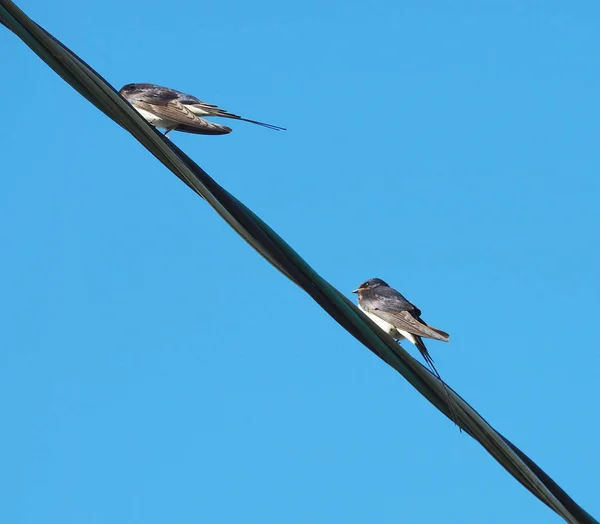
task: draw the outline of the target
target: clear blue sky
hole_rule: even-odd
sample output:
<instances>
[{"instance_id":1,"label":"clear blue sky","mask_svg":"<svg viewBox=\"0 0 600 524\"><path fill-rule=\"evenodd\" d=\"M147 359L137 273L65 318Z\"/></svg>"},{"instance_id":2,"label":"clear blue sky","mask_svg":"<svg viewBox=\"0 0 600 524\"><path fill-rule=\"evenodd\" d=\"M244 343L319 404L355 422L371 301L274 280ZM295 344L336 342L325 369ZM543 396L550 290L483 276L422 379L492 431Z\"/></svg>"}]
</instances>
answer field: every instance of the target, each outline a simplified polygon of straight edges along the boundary
<instances>
[{"instance_id":1,"label":"clear blue sky","mask_svg":"<svg viewBox=\"0 0 600 524\"><path fill-rule=\"evenodd\" d=\"M224 186L260 215L332 283L348 293L368 277L382 277L417 304L426 320L452 334L451 344L429 343L440 374L496 427L534 459L590 513L600 516L600 418L598 414L599 237L600 109L598 60L600 11L598 2L481 2L231 1L30 1L18 5L118 87L130 82L152 82L183 90L236 113L290 128L279 133L241 122L228 137L202 137L172 133L172 139ZM126 133L72 90L14 36L0 27L1 96L4 114L0 191L0 408L3 428L0 434L0 521L13 524L208 523L545 523L562 521L507 474L478 444L457 430L398 375L347 334L309 298L265 262L208 207Z\"/></svg>"}]
</instances>

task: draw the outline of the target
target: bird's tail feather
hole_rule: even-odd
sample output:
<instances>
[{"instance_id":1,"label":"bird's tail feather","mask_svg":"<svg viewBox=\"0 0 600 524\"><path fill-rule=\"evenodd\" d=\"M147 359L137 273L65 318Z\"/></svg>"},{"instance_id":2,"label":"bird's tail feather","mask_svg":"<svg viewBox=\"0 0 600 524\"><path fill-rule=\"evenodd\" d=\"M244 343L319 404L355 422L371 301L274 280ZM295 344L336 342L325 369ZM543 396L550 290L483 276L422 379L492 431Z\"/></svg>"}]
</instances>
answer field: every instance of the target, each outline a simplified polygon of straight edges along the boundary
<instances>
[{"instance_id":1,"label":"bird's tail feather","mask_svg":"<svg viewBox=\"0 0 600 524\"><path fill-rule=\"evenodd\" d=\"M430 325L427 325L429 328L438 334L443 337L443 341L444 341L448 342L449 340L450 335L447 333Z\"/></svg>"},{"instance_id":2,"label":"bird's tail feather","mask_svg":"<svg viewBox=\"0 0 600 524\"><path fill-rule=\"evenodd\" d=\"M281 127L266 123L252 120L240 117L237 117L237 119L247 122L255 124L271 129L279 131L280 130L286 130L286 128Z\"/></svg>"},{"instance_id":3,"label":"bird's tail feather","mask_svg":"<svg viewBox=\"0 0 600 524\"><path fill-rule=\"evenodd\" d=\"M231 133L232 129L226 126L221 125L210 122L211 126L203 126L205 127L187 125L183 124L179 124L174 130L181 132L196 134L209 135L221 135ZM205 120L204 122L209 122Z\"/></svg>"},{"instance_id":4,"label":"bird's tail feather","mask_svg":"<svg viewBox=\"0 0 600 524\"><path fill-rule=\"evenodd\" d=\"M228 118L239 120L255 124L260 126L279 131L280 130L287 130L285 128L262 122L244 118L236 114L230 113L222 109L214 107L216 108L211 108L211 112L210 112L205 116L212 116ZM207 108L202 108L205 110Z\"/></svg>"},{"instance_id":5,"label":"bird's tail feather","mask_svg":"<svg viewBox=\"0 0 600 524\"><path fill-rule=\"evenodd\" d=\"M417 348L423 357L429 368L432 372L441 382L445 392L450 415L454 423L458 426L460 431L462 432L462 430L458 424L455 410L449 392L445 383L438 372L434 364L434 362L426 347L421 338L422 337L415 336L415 344Z\"/></svg>"}]
</instances>

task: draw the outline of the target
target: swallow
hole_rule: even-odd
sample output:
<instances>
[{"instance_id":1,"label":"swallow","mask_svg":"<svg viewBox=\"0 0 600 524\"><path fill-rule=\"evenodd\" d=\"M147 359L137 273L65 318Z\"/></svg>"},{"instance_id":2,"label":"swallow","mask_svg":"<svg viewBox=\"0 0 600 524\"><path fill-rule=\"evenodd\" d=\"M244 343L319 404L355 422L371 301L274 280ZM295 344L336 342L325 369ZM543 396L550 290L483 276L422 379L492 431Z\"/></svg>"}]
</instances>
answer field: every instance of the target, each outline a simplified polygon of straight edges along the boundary
<instances>
[{"instance_id":1,"label":"swallow","mask_svg":"<svg viewBox=\"0 0 600 524\"><path fill-rule=\"evenodd\" d=\"M422 339L427 338L445 342L449 342L449 334L428 324L421 319L421 311L401 294L379 278L374 278L363 282L353 293L358 293L358 308L383 330L399 342L405 339L415 345L432 371L442 383L447 395L449 408L453 419L456 420L450 397L445 384L434 365L433 360Z\"/></svg>"},{"instance_id":2,"label":"swallow","mask_svg":"<svg viewBox=\"0 0 600 524\"><path fill-rule=\"evenodd\" d=\"M285 130L285 128L253 120L246 119L221 109L215 105L206 103L193 96L176 90L147 83L134 83L123 86L119 92L150 124L157 128L165 129L165 135L174 130L189 133L209 135L219 135L231 133L232 129L226 126L211 122L200 117L212 116L229 118L248 122L276 130Z\"/></svg>"}]
</instances>

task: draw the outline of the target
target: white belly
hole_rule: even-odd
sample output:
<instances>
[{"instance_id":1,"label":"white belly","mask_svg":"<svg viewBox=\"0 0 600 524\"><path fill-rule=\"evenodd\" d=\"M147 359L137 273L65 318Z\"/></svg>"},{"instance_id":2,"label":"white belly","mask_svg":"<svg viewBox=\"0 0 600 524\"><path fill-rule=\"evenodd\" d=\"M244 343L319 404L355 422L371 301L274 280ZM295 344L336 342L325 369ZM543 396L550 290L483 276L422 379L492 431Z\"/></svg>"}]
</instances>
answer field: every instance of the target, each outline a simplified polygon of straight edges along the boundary
<instances>
[{"instance_id":1,"label":"white belly","mask_svg":"<svg viewBox=\"0 0 600 524\"><path fill-rule=\"evenodd\" d=\"M402 334L390 323L380 318L374 314L364 310L358 305L359 309L366 315L376 324L383 330L394 338L396 339L400 339L404 338Z\"/></svg>"},{"instance_id":2,"label":"white belly","mask_svg":"<svg viewBox=\"0 0 600 524\"><path fill-rule=\"evenodd\" d=\"M374 314L366 311L358 304L359 309L366 315L376 324L382 329L389 334L395 339L400 341L405 339L412 343L412 344L416 344L416 340L414 335L410 333L403 330L398 329L388 322L378 317Z\"/></svg>"},{"instance_id":3,"label":"white belly","mask_svg":"<svg viewBox=\"0 0 600 524\"><path fill-rule=\"evenodd\" d=\"M158 128L168 129L173 126L174 122L170 120L166 120L146 110L138 108L139 107L134 106L137 112L142 116L152 125Z\"/></svg>"}]
</instances>

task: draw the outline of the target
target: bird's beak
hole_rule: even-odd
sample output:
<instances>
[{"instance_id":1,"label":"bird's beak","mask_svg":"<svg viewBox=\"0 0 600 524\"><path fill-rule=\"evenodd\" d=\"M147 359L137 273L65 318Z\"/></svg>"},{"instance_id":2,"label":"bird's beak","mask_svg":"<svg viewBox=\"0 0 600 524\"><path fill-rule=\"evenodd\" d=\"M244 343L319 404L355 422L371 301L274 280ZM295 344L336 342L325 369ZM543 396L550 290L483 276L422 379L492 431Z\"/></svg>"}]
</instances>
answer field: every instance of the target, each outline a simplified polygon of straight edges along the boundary
<instances>
[{"instance_id":1,"label":"bird's beak","mask_svg":"<svg viewBox=\"0 0 600 524\"><path fill-rule=\"evenodd\" d=\"M360 289L356 289L351 292L353 293L358 293Z\"/></svg>"}]
</instances>

